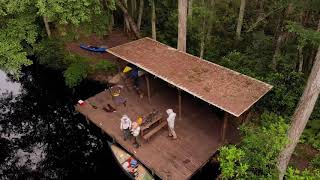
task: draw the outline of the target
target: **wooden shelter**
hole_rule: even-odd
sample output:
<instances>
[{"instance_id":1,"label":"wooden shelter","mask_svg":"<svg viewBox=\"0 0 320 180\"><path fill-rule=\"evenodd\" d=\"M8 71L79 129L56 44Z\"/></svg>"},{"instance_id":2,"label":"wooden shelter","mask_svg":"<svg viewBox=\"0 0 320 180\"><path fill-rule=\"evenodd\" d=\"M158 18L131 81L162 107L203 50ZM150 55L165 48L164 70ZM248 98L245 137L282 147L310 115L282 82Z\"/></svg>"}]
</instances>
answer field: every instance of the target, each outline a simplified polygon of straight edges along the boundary
<instances>
[{"instance_id":1,"label":"wooden shelter","mask_svg":"<svg viewBox=\"0 0 320 180\"><path fill-rule=\"evenodd\" d=\"M266 83L205 60L199 58L187 53L183 52L154 40L149 38L143 38L106 50L108 52L121 59L133 64L155 76L175 86L179 89L189 93L237 117L238 117L246 111L272 88L272 86ZM179 103L181 100L179 97Z\"/></svg>"},{"instance_id":2,"label":"wooden shelter","mask_svg":"<svg viewBox=\"0 0 320 180\"><path fill-rule=\"evenodd\" d=\"M196 171L202 167L224 142L226 134L226 129L231 128L227 126L227 120L228 114L238 117L242 115L256 102L270 90L272 86L260 81L210 62L204 60L158 42L149 38L143 38L125 44L108 49L107 51L117 57L142 69L152 75L170 84L178 89L178 101L175 100L174 96L167 96L165 91L151 96L150 85L154 79L150 79L146 75L146 83L149 103L142 100L134 93L124 91L124 96L129 99L126 107L118 107L116 113L106 113L101 108L112 102L112 98L106 91L98 94L86 100L87 104L83 106L77 105L76 109L84 115L89 120L101 128L103 132L107 133L124 148L131 153L141 162L163 179L189 179ZM176 130L179 138L175 141L171 141L167 136L167 132L163 131L158 132L157 136L146 142L138 149L133 148L132 144L123 140L119 127L120 119L122 114L127 114L131 117L136 117L149 112L154 108L158 108L164 113L166 108L171 108L178 103L179 115L181 119L182 109L183 106L185 114L182 121L176 121ZM192 98L186 98L182 101L182 91L200 99L226 112L223 121L213 113L204 108L194 104ZM90 102L96 104L98 108L96 109L90 106ZM233 131L227 131L229 134Z\"/></svg>"}]
</instances>

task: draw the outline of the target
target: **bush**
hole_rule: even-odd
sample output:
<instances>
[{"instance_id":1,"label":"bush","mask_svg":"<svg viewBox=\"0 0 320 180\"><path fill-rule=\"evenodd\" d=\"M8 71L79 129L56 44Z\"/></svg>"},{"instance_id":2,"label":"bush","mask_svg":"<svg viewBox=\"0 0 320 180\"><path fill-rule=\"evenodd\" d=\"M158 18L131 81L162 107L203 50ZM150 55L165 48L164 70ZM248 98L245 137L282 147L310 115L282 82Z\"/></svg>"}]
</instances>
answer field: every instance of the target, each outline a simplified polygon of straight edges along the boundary
<instances>
[{"instance_id":1,"label":"bush","mask_svg":"<svg viewBox=\"0 0 320 180\"><path fill-rule=\"evenodd\" d=\"M115 72L116 70L116 65L106 60L102 60L100 61L94 65L92 65L91 70L94 72Z\"/></svg>"},{"instance_id":2,"label":"bush","mask_svg":"<svg viewBox=\"0 0 320 180\"><path fill-rule=\"evenodd\" d=\"M245 177L248 166L246 163L242 163L246 155L244 151L235 147L236 146L224 146L219 149L219 155L218 159L220 163L221 173L222 171L222 177L226 179L234 178L238 178Z\"/></svg>"},{"instance_id":3,"label":"bush","mask_svg":"<svg viewBox=\"0 0 320 180\"><path fill-rule=\"evenodd\" d=\"M320 173L319 169L312 170L308 170L300 171L291 167L290 166L287 170L286 177L284 178L291 180L315 180L320 179Z\"/></svg>"},{"instance_id":4,"label":"bush","mask_svg":"<svg viewBox=\"0 0 320 180\"><path fill-rule=\"evenodd\" d=\"M302 142L303 142L307 143L311 145L315 148L319 150L320 150L320 120L314 119L316 120L309 120L307 124L306 128L305 128L301 138Z\"/></svg>"},{"instance_id":5,"label":"bush","mask_svg":"<svg viewBox=\"0 0 320 180\"><path fill-rule=\"evenodd\" d=\"M219 155L219 162L223 164L221 164L222 176L228 178L234 177L238 175L242 178L253 179L261 179L270 178L268 179L276 178L277 174L277 166L276 166L278 155L284 146L288 143L287 133L288 126L285 122L284 118L273 113L264 113L259 120L261 124L249 124L240 128L244 136L244 137L238 149L230 148L232 149L221 149L227 152L224 154ZM245 164L246 169L245 173L243 170ZM240 166L239 161L242 165Z\"/></svg>"},{"instance_id":6,"label":"bush","mask_svg":"<svg viewBox=\"0 0 320 180\"><path fill-rule=\"evenodd\" d=\"M319 170L320 166L320 155L317 155L311 162L311 163L314 168L318 168Z\"/></svg>"},{"instance_id":7,"label":"bush","mask_svg":"<svg viewBox=\"0 0 320 180\"><path fill-rule=\"evenodd\" d=\"M56 39L43 39L39 44L35 45L34 50L34 52L38 62L41 64L54 69L63 69L67 68L67 65L64 60L65 59L64 44L60 41Z\"/></svg>"},{"instance_id":8,"label":"bush","mask_svg":"<svg viewBox=\"0 0 320 180\"><path fill-rule=\"evenodd\" d=\"M271 73L266 77L265 81L266 81L274 86L271 92L270 91L264 99L259 103L259 107L265 110L267 110L283 116L291 116L294 111L302 93L305 82L305 80L301 73L293 72L284 72L282 73Z\"/></svg>"},{"instance_id":9,"label":"bush","mask_svg":"<svg viewBox=\"0 0 320 180\"><path fill-rule=\"evenodd\" d=\"M65 81L67 86L71 88L76 86L80 84L81 81L87 77L89 71L89 67L87 63L82 61L83 62L79 61L81 62L74 63L70 65L64 73L64 75Z\"/></svg>"}]
</instances>

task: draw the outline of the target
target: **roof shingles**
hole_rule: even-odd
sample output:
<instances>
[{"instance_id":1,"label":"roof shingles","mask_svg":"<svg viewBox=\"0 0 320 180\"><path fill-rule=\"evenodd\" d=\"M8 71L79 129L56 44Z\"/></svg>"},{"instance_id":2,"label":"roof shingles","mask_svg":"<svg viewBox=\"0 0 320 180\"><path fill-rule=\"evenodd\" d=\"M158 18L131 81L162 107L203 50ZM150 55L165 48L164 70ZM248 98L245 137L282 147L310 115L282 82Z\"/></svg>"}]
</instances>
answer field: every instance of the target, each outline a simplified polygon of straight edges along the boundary
<instances>
[{"instance_id":1,"label":"roof shingles","mask_svg":"<svg viewBox=\"0 0 320 180\"><path fill-rule=\"evenodd\" d=\"M108 49L108 52L141 68L150 73L187 92L233 115L238 117L249 108L270 90L272 86L268 84L213 63L201 59L192 55L185 53L156 41L149 38L144 38Z\"/></svg>"}]
</instances>

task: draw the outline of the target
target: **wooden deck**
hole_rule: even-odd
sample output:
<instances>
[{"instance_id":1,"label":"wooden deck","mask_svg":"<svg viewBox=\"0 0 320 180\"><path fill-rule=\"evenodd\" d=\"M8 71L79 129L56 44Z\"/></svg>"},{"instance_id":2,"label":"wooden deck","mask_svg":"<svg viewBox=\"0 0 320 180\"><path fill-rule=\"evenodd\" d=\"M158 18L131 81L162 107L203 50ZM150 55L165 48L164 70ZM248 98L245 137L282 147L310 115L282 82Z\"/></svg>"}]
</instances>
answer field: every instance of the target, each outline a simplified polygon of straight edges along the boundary
<instances>
[{"instance_id":1,"label":"wooden deck","mask_svg":"<svg viewBox=\"0 0 320 180\"><path fill-rule=\"evenodd\" d=\"M123 140L120 128L120 119L123 114L127 114L134 122L137 117L151 112L153 108L160 109L166 118L165 109L170 108L177 112L177 95L174 88L169 88L169 91L156 91L159 93L154 93L151 99L151 106L148 102L147 98L140 99L134 91L130 91L125 88L122 92L122 96L128 100L126 107L122 106L117 107L117 112L108 113L102 110L102 107L107 105L108 103L116 107L112 101L111 96L108 91L104 91L86 100L85 106L76 105L76 109L113 138L118 143L162 179L188 179L200 168L204 165L217 150L221 144L221 129L223 122L222 118L218 118L216 114L209 109L214 107L195 102L193 97L182 97L182 120L176 119L176 132L179 139L173 140L168 137L168 132L166 127L152 137L147 143L141 139L142 146L138 148L134 148L131 142ZM94 103L98 108L94 109L87 101Z\"/></svg>"}]
</instances>

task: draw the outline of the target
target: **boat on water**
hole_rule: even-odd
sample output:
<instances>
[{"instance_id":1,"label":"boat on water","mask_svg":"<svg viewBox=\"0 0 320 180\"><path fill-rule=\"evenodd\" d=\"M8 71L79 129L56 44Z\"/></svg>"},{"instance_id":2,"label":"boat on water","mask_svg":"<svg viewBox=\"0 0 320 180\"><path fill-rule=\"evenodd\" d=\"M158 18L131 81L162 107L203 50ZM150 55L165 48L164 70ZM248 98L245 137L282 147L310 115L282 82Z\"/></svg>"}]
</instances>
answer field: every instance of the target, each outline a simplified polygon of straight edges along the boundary
<instances>
[{"instance_id":1,"label":"boat on water","mask_svg":"<svg viewBox=\"0 0 320 180\"><path fill-rule=\"evenodd\" d=\"M154 180L154 178L144 166L136 159L131 155L119 147L114 144L110 142L108 142L108 144L115 158L123 170L127 175L130 179L139 180Z\"/></svg>"},{"instance_id":2,"label":"boat on water","mask_svg":"<svg viewBox=\"0 0 320 180\"><path fill-rule=\"evenodd\" d=\"M80 48L90 51L97 52L106 52L107 48L94 46L82 44L80 44Z\"/></svg>"}]
</instances>

